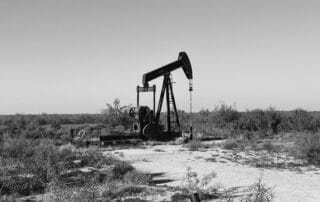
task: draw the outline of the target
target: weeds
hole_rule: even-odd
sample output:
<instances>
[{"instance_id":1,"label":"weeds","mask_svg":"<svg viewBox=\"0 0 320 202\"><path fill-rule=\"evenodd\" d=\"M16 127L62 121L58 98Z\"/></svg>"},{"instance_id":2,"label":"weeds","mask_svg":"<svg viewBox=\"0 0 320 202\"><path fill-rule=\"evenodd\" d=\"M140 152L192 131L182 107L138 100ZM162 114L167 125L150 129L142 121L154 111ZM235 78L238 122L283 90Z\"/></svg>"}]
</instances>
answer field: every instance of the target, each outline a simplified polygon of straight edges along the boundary
<instances>
[{"instance_id":1,"label":"weeds","mask_svg":"<svg viewBox=\"0 0 320 202\"><path fill-rule=\"evenodd\" d=\"M189 197L188 195L183 193L178 192L174 194L171 196L171 201L174 202L184 202L189 201Z\"/></svg>"},{"instance_id":2,"label":"weeds","mask_svg":"<svg viewBox=\"0 0 320 202\"><path fill-rule=\"evenodd\" d=\"M224 143L223 147L224 149L231 150L237 149L244 150L248 144L249 143L239 139L229 139Z\"/></svg>"},{"instance_id":3,"label":"weeds","mask_svg":"<svg viewBox=\"0 0 320 202\"><path fill-rule=\"evenodd\" d=\"M149 180L148 176L138 172L129 164L111 157L105 157L98 149L93 147L81 152L76 150L71 145L60 147L55 145L53 141L44 139L32 142L22 137L17 138L7 138L3 143L4 147L0 147L5 151L0 153L0 161L1 165L0 174L0 188L1 194L10 194L17 193L21 195L29 195L33 193L43 193L47 187L51 182L58 181L63 184L64 183L72 185L86 186L93 181L96 183L104 183L106 179L119 180L125 180L128 182L134 181L136 183L145 184ZM94 167L95 171L87 173L78 172L77 168L88 167ZM106 173L98 172L99 169L110 165L114 165L112 169Z\"/></svg>"},{"instance_id":4,"label":"weeds","mask_svg":"<svg viewBox=\"0 0 320 202\"><path fill-rule=\"evenodd\" d=\"M296 148L298 152L296 155L301 158L306 159L308 163L318 165L320 165L320 133L307 133L300 139L301 140L296 142Z\"/></svg>"},{"instance_id":5,"label":"weeds","mask_svg":"<svg viewBox=\"0 0 320 202\"><path fill-rule=\"evenodd\" d=\"M197 140L193 140L191 141L186 145L190 152L191 151L198 151L202 146L201 141Z\"/></svg>"},{"instance_id":6,"label":"weeds","mask_svg":"<svg viewBox=\"0 0 320 202\"><path fill-rule=\"evenodd\" d=\"M92 201L99 195L97 187L95 185L89 184L85 186L79 187L74 187L64 186L53 183L52 185L51 183L47 190L50 194L48 198L51 199L48 201L57 202L63 202L67 201L74 202L85 202Z\"/></svg>"},{"instance_id":7,"label":"weeds","mask_svg":"<svg viewBox=\"0 0 320 202\"><path fill-rule=\"evenodd\" d=\"M238 141L234 140L233 140L228 139L224 144L223 147L224 149L231 150L238 148Z\"/></svg>"},{"instance_id":8,"label":"weeds","mask_svg":"<svg viewBox=\"0 0 320 202\"><path fill-rule=\"evenodd\" d=\"M119 164L118 162L112 170L113 178L116 179L123 179L124 176L128 173L134 170L134 167L131 165L125 162L120 162Z\"/></svg>"},{"instance_id":9,"label":"weeds","mask_svg":"<svg viewBox=\"0 0 320 202\"><path fill-rule=\"evenodd\" d=\"M213 171L207 175L201 178L199 177L197 173L193 171L189 166L187 169L186 175L183 181L184 185L184 191L188 193L185 194L190 195L196 193L200 194L200 197L205 198L209 198L217 195L217 193L219 186L215 185L213 185L209 186L212 181L217 175L214 171Z\"/></svg>"},{"instance_id":10,"label":"weeds","mask_svg":"<svg viewBox=\"0 0 320 202\"><path fill-rule=\"evenodd\" d=\"M186 146L189 150L190 151L198 151L202 149L207 149L212 146L214 145L205 144L204 142L203 142L197 139L196 139L194 140L193 140L186 144Z\"/></svg>"},{"instance_id":11,"label":"weeds","mask_svg":"<svg viewBox=\"0 0 320 202\"><path fill-rule=\"evenodd\" d=\"M279 147L275 145L270 141L266 141L266 142L262 144L262 149L263 149L269 152L270 153L278 152L279 151Z\"/></svg>"},{"instance_id":12,"label":"weeds","mask_svg":"<svg viewBox=\"0 0 320 202\"><path fill-rule=\"evenodd\" d=\"M137 171L138 170L133 170L131 171L126 173L123 177L124 182L127 183L140 184L144 185L148 184L151 179L151 175Z\"/></svg>"},{"instance_id":13,"label":"weeds","mask_svg":"<svg viewBox=\"0 0 320 202\"><path fill-rule=\"evenodd\" d=\"M247 202L272 202L274 197L273 188L268 187L264 184L262 182L262 178L260 177L254 184L249 187L249 193L247 196L240 200L240 201Z\"/></svg>"}]
</instances>

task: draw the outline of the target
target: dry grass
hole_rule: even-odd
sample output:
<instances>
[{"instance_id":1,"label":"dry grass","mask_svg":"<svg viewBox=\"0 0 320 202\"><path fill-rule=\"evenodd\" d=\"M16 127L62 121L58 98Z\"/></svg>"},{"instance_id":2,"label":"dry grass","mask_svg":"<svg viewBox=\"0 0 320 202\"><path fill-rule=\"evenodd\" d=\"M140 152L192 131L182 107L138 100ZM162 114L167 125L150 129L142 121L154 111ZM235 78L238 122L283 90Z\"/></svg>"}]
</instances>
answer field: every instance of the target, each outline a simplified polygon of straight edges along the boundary
<instances>
[{"instance_id":1,"label":"dry grass","mask_svg":"<svg viewBox=\"0 0 320 202\"><path fill-rule=\"evenodd\" d=\"M295 151L291 152L298 158L305 159L309 164L320 165L320 133L303 133L305 134L300 134L301 136L301 138L297 139L295 143L295 148L294 146Z\"/></svg>"},{"instance_id":2,"label":"dry grass","mask_svg":"<svg viewBox=\"0 0 320 202\"><path fill-rule=\"evenodd\" d=\"M211 143L209 144L205 142L200 141L202 140L195 139L189 142L185 145L188 149L190 151L199 151L203 149L207 149L210 148L214 146L215 145Z\"/></svg>"},{"instance_id":3,"label":"dry grass","mask_svg":"<svg viewBox=\"0 0 320 202\"><path fill-rule=\"evenodd\" d=\"M256 182L252 184L249 188L249 192L246 196L241 199L240 200L240 201L247 202L269 202L273 201L274 195L273 190L274 189L267 186L262 182L262 178L258 178Z\"/></svg>"},{"instance_id":4,"label":"dry grass","mask_svg":"<svg viewBox=\"0 0 320 202\"><path fill-rule=\"evenodd\" d=\"M232 150L237 149L244 150L249 144L250 143L240 139L229 139L223 144L223 148L228 150Z\"/></svg>"}]
</instances>

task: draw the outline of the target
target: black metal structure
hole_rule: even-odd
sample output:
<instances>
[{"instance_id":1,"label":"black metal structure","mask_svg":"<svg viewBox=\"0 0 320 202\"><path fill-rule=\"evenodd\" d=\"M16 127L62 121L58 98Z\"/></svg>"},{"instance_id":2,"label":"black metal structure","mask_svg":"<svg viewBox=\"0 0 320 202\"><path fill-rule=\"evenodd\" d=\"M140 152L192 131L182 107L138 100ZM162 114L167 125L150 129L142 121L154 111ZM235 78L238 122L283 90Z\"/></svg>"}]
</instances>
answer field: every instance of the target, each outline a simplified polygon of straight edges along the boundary
<instances>
[{"instance_id":1,"label":"black metal structure","mask_svg":"<svg viewBox=\"0 0 320 202\"><path fill-rule=\"evenodd\" d=\"M179 68L182 68L187 78L191 81L193 77L191 64L189 58L185 52L180 52L177 60L164 66L144 74L142 79L143 87L137 86L137 107L130 110L130 115L135 117L140 121L133 126L135 131L140 133L143 137L150 139L156 139L160 140L169 139L173 137L181 136L181 131L179 119L174 95L173 90L171 76L171 72ZM139 106L139 92L149 92L151 91L153 92L153 110L151 110L146 106ZM155 96L156 86L149 87L149 82L163 75L163 82L161 90L160 97L158 104L157 111L155 111ZM166 117L166 131L161 124L159 124L160 118L164 97L166 97L167 112ZM189 91L192 91L192 84L190 81Z\"/></svg>"}]
</instances>

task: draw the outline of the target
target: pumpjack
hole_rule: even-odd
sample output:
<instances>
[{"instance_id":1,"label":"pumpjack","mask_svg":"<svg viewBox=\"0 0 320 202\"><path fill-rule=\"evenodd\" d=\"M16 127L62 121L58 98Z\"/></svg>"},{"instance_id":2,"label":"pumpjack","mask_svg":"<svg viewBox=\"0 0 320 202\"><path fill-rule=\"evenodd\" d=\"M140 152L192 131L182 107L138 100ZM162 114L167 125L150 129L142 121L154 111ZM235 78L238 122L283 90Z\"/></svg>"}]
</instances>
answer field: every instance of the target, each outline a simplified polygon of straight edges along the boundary
<instances>
[{"instance_id":1,"label":"pumpjack","mask_svg":"<svg viewBox=\"0 0 320 202\"><path fill-rule=\"evenodd\" d=\"M172 83L171 72L177 69L182 68L186 76L189 80L190 102L190 111L191 109L191 91L193 91L192 81L193 77L192 69L190 61L186 53L184 52L180 52L177 60L173 62L149 72L143 75L142 80L142 86L136 86L137 96L137 103L136 107L131 108L129 112L130 116L135 118L138 122L133 124L133 131L140 134L143 138L147 139L158 140L168 140L182 135L180 123L173 91ZM139 95L143 92L153 92L153 109L151 109L147 106L139 106ZM156 112L155 108L155 101L156 87L155 85L149 86L149 82L163 75L163 81L160 96ZM166 127L160 123L160 118L164 97L166 97L167 112L166 115ZM192 125L191 128L192 131Z\"/></svg>"}]
</instances>

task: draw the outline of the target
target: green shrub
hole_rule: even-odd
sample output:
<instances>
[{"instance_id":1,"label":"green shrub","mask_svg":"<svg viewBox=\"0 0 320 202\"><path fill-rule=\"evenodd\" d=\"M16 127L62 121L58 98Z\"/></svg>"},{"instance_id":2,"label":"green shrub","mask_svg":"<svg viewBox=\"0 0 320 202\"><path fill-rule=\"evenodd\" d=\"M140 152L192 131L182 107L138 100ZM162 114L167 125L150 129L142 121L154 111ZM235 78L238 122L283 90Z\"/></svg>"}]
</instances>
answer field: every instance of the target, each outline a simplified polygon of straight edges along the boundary
<instances>
[{"instance_id":1,"label":"green shrub","mask_svg":"<svg viewBox=\"0 0 320 202\"><path fill-rule=\"evenodd\" d=\"M263 149L269 152L270 153L274 152L278 152L280 150L279 146L272 144L272 142L270 141L266 141L266 142L262 144L262 149Z\"/></svg>"},{"instance_id":2,"label":"green shrub","mask_svg":"<svg viewBox=\"0 0 320 202\"><path fill-rule=\"evenodd\" d=\"M145 191L145 187L142 187L134 185L128 185L130 186L126 186L120 189L119 190L117 194L118 198L119 196L121 197L130 196L141 193Z\"/></svg>"},{"instance_id":3,"label":"green shrub","mask_svg":"<svg viewBox=\"0 0 320 202\"><path fill-rule=\"evenodd\" d=\"M112 157L104 157L100 151L96 148L90 148L84 153L77 152L72 146L59 147L55 145L53 140L44 139L31 141L22 137L17 138L6 138L3 143L4 147L1 147L0 160L0 189L2 186L2 194L9 193L17 193L27 195L33 192L43 192L46 187L49 183L58 179L64 182L82 182L78 184L82 184L89 183L91 178L96 180L99 183L103 183L108 176L93 173L88 175L82 175L75 173L76 176L70 175L65 175L66 170L83 166L92 166L98 168L100 168L106 165L116 164L115 169L110 174L111 178L119 178L123 179L123 176L133 169L133 167ZM80 160L81 164L75 164L73 160ZM60 178L64 175L63 179Z\"/></svg>"},{"instance_id":4,"label":"green shrub","mask_svg":"<svg viewBox=\"0 0 320 202\"><path fill-rule=\"evenodd\" d=\"M245 147L245 143L243 141L235 139L230 139L226 140L226 141L223 146L223 148L228 150L239 149L244 149Z\"/></svg>"},{"instance_id":5,"label":"green shrub","mask_svg":"<svg viewBox=\"0 0 320 202\"><path fill-rule=\"evenodd\" d=\"M114 180L115 179L123 179L125 175L129 172L133 171L134 169L135 168L131 165L125 162L120 162L116 164L112 170Z\"/></svg>"},{"instance_id":6,"label":"green shrub","mask_svg":"<svg viewBox=\"0 0 320 202\"><path fill-rule=\"evenodd\" d=\"M203 129L203 137L201 137L201 140L205 141L208 140L220 139L224 139L230 137L232 135L232 131L227 129L216 128L215 126L211 125Z\"/></svg>"},{"instance_id":7,"label":"green shrub","mask_svg":"<svg viewBox=\"0 0 320 202\"><path fill-rule=\"evenodd\" d=\"M3 194L11 194L16 193L20 195L29 195L33 193L40 193L44 191L45 190L45 186L38 178L31 176L9 176L7 180L3 181L0 182L0 187L2 183L3 189Z\"/></svg>"},{"instance_id":8,"label":"green shrub","mask_svg":"<svg viewBox=\"0 0 320 202\"><path fill-rule=\"evenodd\" d=\"M93 199L98 198L99 194L98 192L97 194L97 187L94 185L89 184L79 187L80 186L75 186L69 187L71 186L65 186L58 184L53 183L48 187L48 191L51 194L47 196L49 197L45 199L49 199L49 201L56 202L67 202L65 201L72 202L82 202L97 201Z\"/></svg>"},{"instance_id":9,"label":"green shrub","mask_svg":"<svg viewBox=\"0 0 320 202\"><path fill-rule=\"evenodd\" d=\"M222 104L218 107L216 107L215 112L215 117L214 117L216 125L221 128L234 128L237 123L241 115L233 106L229 106L225 104Z\"/></svg>"},{"instance_id":10,"label":"green shrub","mask_svg":"<svg viewBox=\"0 0 320 202\"><path fill-rule=\"evenodd\" d=\"M89 147L86 151L82 153L81 157L81 161L84 167L85 166L95 166L96 163L100 161L100 160L104 158L102 153L101 153L97 147Z\"/></svg>"},{"instance_id":11,"label":"green shrub","mask_svg":"<svg viewBox=\"0 0 320 202\"><path fill-rule=\"evenodd\" d=\"M81 166L89 166L97 168L101 168L105 166L111 165L115 165L121 162L121 161L113 157L107 156L107 157L103 155L103 154L99 149L98 147L90 147L84 152L82 152L79 156L78 154L78 159L81 160Z\"/></svg>"},{"instance_id":12,"label":"green shrub","mask_svg":"<svg viewBox=\"0 0 320 202\"><path fill-rule=\"evenodd\" d=\"M57 146L55 146L52 140L48 140L42 139L39 144L34 146L34 155L28 159L27 158L25 164L28 172L32 173L38 177L43 183L47 183L54 179L63 169L65 169L62 164L58 163L63 161L63 159L61 159L61 154L59 151Z\"/></svg>"},{"instance_id":13,"label":"green shrub","mask_svg":"<svg viewBox=\"0 0 320 202\"><path fill-rule=\"evenodd\" d=\"M308 162L311 163L315 164L320 165L320 148L318 147L316 148L310 148L307 153L306 155L307 157Z\"/></svg>"},{"instance_id":14,"label":"green shrub","mask_svg":"<svg viewBox=\"0 0 320 202\"><path fill-rule=\"evenodd\" d=\"M249 187L249 194L242 200L240 201L251 202L269 202L273 201L274 195L273 190L274 189L266 186L266 185L262 183L262 179L260 177L254 184Z\"/></svg>"},{"instance_id":15,"label":"green shrub","mask_svg":"<svg viewBox=\"0 0 320 202\"><path fill-rule=\"evenodd\" d=\"M183 180L184 186L190 194L195 193L201 193L201 194L205 193L209 191L212 192L212 191L216 191L216 188L208 185L212 182L212 181L215 177L216 179L217 174L213 171L207 175L206 175L201 178L197 175L199 174L195 172L189 167L187 167L187 170L186 175Z\"/></svg>"},{"instance_id":16,"label":"green shrub","mask_svg":"<svg viewBox=\"0 0 320 202\"><path fill-rule=\"evenodd\" d=\"M268 128L268 120L265 111L258 109L256 110L248 111L243 113L240 118L238 124L239 129L243 131L250 131L267 130Z\"/></svg>"},{"instance_id":17,"label":"green shrub","mask_svg":"<svg viewBox=\"0 0 320 202\"><path fill-rule=\"evenodd\" d=\"M320 133L306 133L303 138L300 141L302 142L297 142L297 147L299 154L300 157L305 158L308 162L309 163L317 165L320 165Z\"/></svg>"},{"instance_id":18,"label":"green shrub","mask_svg":"<svg viewBox=\"0 0 320 202\"><path fill-rule=\"evenodd\" d=\"M149 174L143 173L136 170L133 170L126 173L123 178L125 183L132 184L148 184L151 179L151 175Z\"/></svg>"},{"instance_id":19,"label":"green shrub","mask_svg":"<svg viewBox=\"0 0 320 202\"><path fill-rule=\"evenodd\" d=\"M11 138L7 136L3 138L3 140L2 144L0 148L0 156L4 157L4 158L23 159L27 158L29 155L33 155L32 150L33 146L31 141L23 136L16 138Z\"/></svg>"},{"instance_id":20,"label":"green shrub","mask_svg":"<svg viewBox=\"0 0 320 202\"><path fill-rule=\"evenodd\" d=\"M200 140L193 140L191 141L186 145L190 152L191 151L198 151L202 146L202 144Z\"/></svg>"},{"instance_id":21,"label":"green shrub","mask_svg":"<svg viewBox=\"0 0 320 202\"><path fill-rule=\"evenodd\" d=\"M190 201L190 196L184 193L180 193L178 192L176 193L171 196L171 201L174 202L183 202Z\"/></svg>"},{"instance_id":22,"label":"green shrub","mask_svg":"<svg viewBox=\"0 0 320 202\"><path fill-rule=\"evenodd\" d=\"M110 199L119 199L115 201L126 201L131 202L135 201L140 202L147 202L144 200L142 200L138 198L131 199L133 198L128 198L128 200L120 200L120 198L129 197L133 197L134 195L138 195L144 192L146 192L146 187L144 187L133 185L126 186L126 185L121 184L121 186L118 186L110 187L106 190L102 192L102 197L108 200L109 201L114 201Z\"/></svg>"}]
</instances>

